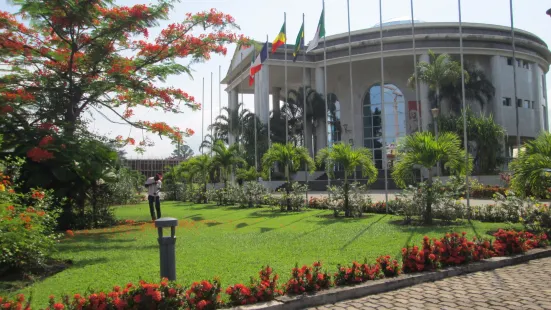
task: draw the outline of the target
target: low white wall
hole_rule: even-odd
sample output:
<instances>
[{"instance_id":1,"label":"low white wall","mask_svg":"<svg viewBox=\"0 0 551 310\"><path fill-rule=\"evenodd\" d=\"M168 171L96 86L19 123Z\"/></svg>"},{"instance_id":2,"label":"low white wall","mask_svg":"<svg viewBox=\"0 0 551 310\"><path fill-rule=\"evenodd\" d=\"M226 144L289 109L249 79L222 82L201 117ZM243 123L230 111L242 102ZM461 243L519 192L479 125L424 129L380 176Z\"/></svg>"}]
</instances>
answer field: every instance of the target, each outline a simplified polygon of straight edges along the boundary
<instances>
[{"instance_id":1,"label":"low white wall","mask_svg":"<svg viewBox=\"0 0 551 310\"><path fill-rule=\"evenodd\" d=\"M489 185L494 186L492 185L500 186L504 186L503 182L500 180L500 176L498 175L482 175L480 176L470 176L469 179L475 179L480 183L484 185ZM449 180L449 177L445 176L446 177L440 177L440 180L445 183Z\"/></svg>"}]
</instances>

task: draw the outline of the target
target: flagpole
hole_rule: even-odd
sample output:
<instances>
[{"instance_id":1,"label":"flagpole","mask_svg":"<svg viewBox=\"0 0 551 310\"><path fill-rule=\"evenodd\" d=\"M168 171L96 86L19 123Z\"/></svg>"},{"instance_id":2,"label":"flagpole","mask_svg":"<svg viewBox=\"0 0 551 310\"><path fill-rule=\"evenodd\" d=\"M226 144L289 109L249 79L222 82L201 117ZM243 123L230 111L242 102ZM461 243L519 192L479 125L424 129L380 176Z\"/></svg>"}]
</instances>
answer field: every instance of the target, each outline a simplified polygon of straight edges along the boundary
<instances>
[{"instance_id":1,"label":"flagpole","mask_svg":"<svg viewBox=\"0 0 551 310\"><path fill-rule=\"evenodd\" d=\"M468 168L468 162L469 158L468 147L467 122L465 92L465 83L463 45L462 19L461 4L461 0L458 0L459 22L460 46L461 73L462 95L463 121L464 148L465 150L465 164ZM466 192L466 198L468 215L469 220L471 216L470 207L469 178L469 172L470 171L466 170L465 178Z\"/></svg>"},{"instance_id":2,"label":"flagpole","mask_svg":"<svg viewBox=\"0 0 551 310\"><path fill-rule=\"evenodd\" d=\"M243 90L241 90L241 101L240 99L242 106L242 113L244 110L243 94ZM244 136L244 122L242 122L241 125L241 131L240 136ZM243 54L244 53L240 52L241 63L243 60ZM243 140L244 137L241 137L241 141L240 141L242 145L244 144L243 142L244 138Z\"/></svg>"},{"instance_id":3,"label":"flagpole","mask_svg":"<svg viewBox=\"0 0 551 310\"><path fill-rule=\"evenodd\" d=\"M287 105L288 108L288 104L287 95L288 97L287 90L287 35L286 28L287 30L286 21L286 12L284 12L284 23L285 27L284 32L285 37L284 48L285 57L284 58L285 61L284 66L284 79L285 77L284 86L284 94ZM286 145L289 141L288 130L288 117L285 113L285 143ZM279 105L279 102L275 104Z\"/></svg>"},{"instance_id":4,"label":"flagpole","mask_svg":"<svg viewBox=\"0 0 551 310\"><path fill-rule=\"evenodd\" d=\"M413 56L414 68L415 89L417 114L418 132L421 132L422 130L420 106L419 91L418 83L417 68L416 48L415 41L415 32L414 11L413 0L410 0L411 11L412 31Z\"/></svg>"},{"instance_id":5,"label":"flagpole","mask_svg":"<svg viewBox=\"0 0 551 310\"><path fill-rule=\"evenodd\" d=\"M348 45L349 59L349 69L350 91L350 97L352 121L352 131L353 141L354 143L355 127L355 120L356 116L354 111L355 109L354 105L353 86L352 60L351 45L351 37L350 14L350 0L347 0L348 27L348 39L349 47ZM358 169L354 168L354 180L356 183L357 177L357 170ZM353 143L353 148L355 148L354 145Z\"/></svg>"},{"instance_id":6,"label":"flagpole","mask_svg":"<svg viewBox=\"0 0 551 310\"><path fill-rule=\"evenodd\" d=\"M302 70L303 78L302 76L303 92L303 135L304 139L303 140L304 146L307 150L309 154L307 139L306 133L307 131L307 114L306 95L307 97L306 88L306 83L305 79L306 75L306 65L305 67L306 59L306 47L304 46L304 58L302 64ZM306 193L306 201L308 205L309 203L308 199L308 195L309 177L308 165L306 162L305 167ZM303 12L302 34L302 38L300 44L304 45L305 36L305 15Z\"/></svg>"},{"instance_id":7,"label":"flagpole","mask_svg":"<svg viewBox=\"0 0 551 310\"><path fill-rule=\"evenodd\" d=\"M255 167L257 173L258 171L258 160L257 135L257 121L259 118L256 109L256 104L254 104L254 131L254 146L255 152L254 157L255 155ZM256 56L256 49L253 41L253 50L252 63L253 63ZM253 84L253 94L254 92L254 88L255 86L253 82Z\"/></svg>"},{"instance_id":8,"label":"flagpole","mask_svg":"<svg viewBox=\"0 0 551 310\"><path fill-rule=\"evenodd\" d=\"M516 140L517 144L518 152L520 151L520 147L521 141L519 127L519 117L517 92L516 69L517 64L516 55L515 39L514 28L513 5L513 0L510 0L510 18L511 26L512 46L513 68L514 96L515 100L516 124L516 132L517 138Z\"/></svg>"},{"instance_id":9,"label":"flagpole","mask_svg":"<svg viewBox=\"0 0 551 310\"><path fill-rule=\"evenodd\" d=\"M211 97L210 95L211 103L211 117L210 121L211 133L211 138L212 144L214 144L213 128L212 124L213 126L213 72L211 72ZM214 145L211 145L211 151L210 153L212 157L212 148Z\"/></svg>"},{"instance_id":10,"label":"flagpole","mask_svg":"<svg viewBox=\"0 0 551 310\"><path fill-rule=\"evenodd\" d=\"M384 90L385 83L384 80L384 66L383 43L382 8L382 0L379 0L380 34L380 52L381 74L381 83L380 87L381 97L381 119L382 137L383 139L382 144L383 148L382 153L382 159L384 172L385 188L385 199L386 211L388 214L388 165L386 159L386 146L385 113Z\"/></svg>"},{"instance_id":11,"label":"flagpole","mask_svg":"<svg viewBox=\"0 0 551 310\"><path fill-rule=\"evenodd\" d=\"M325 113L326 121L325 119L326 126L325 131L326 129L326 142L328 147L331 147L331 142L329 139L329 126L328 103L327 80L327 73L326 50L326 38L325 29L324 31L324 47L323 51L324 55L324 86L325 108ZM322 26L325 28L325 0L322 0L322 4L323 22ZM328 185L331 185L331 179L329 174L327 174L328 180Z\"/></svg>"},{"instance_id":12,"label":"flagpole","mask_svg":"<svg viewBox=\"0 0 551 310\"><path fill-rule=\"evenodd\" d=\"M205 102L204 97L205 85L205 81L203 76L202 81L202 103L201 107L202 113L202 118L201 125L202 123L201 136L201 144L203 143L204 139L204 118ZM201 153L203 156L204 152L204 151L202 147L201 148Z\"/></svg>"},{"instance_id":13,"label":"flagpole","mask_svg":"<svg viewBox=\"0 0 551 310\"><path fill-rule=\"evenodd\" d=\"M271 137L270 118L270 111L269 100L268 100L267 105L267 112L268 116L267 120L268 130L268 150L271 146ZM271 167L268 172L269 180L270 182L271 180ZM266 44L267 46L268 39L268 35L266 35ZM267 52L267 60L269 57L269 52ZM268 90L268 99L269 99L269 88ZM262 81L263 83L267 81Z\"/></svg>"}]
</instances>

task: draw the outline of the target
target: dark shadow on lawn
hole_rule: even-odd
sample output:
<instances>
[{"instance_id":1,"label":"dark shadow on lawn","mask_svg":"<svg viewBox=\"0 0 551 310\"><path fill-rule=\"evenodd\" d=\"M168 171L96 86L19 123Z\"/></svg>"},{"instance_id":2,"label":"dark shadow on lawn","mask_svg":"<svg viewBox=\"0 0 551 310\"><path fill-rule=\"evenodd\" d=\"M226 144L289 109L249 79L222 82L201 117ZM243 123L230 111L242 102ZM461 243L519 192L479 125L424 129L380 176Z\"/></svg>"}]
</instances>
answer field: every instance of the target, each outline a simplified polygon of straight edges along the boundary
<instances>
[{"instance_id":1,"label":"dark shadow on lawn","mask_svg":"<svg viewBox=\"0 0 551 310\"><path fill-rule=\"evenodd\" d=\"M466 226L466 222L461 220L453 222L449 222L435 219L433 219L433 225L425 225L421 219L414 219L411 223L407 224L402 220L397 220L389 221L388 223L395 226L399 229L404 232L414 230L419 233L438 232L448 232L452 229Z\"/></svg>"},{"instance_id":2,"label":"dark shadow on lawn","mask_svg":"<svg viewBox=\"0 0 551 310\"><path fill-rule=\"evenodd\" d=\"M209 227L218 226L216 225L220 225L223 223L219 222L205 222L204 224Z\"/></svg>"},{"instance_id":3,"label":"dark shadow on lawn","mask_svg":"<svg viewBox=\"0 0 551 310\"><path fill-rule=\"evenodd\" d=\"M188 217L195 222L204 221L204 217L199 215L195 215L197 216Z\"/></svg>"},{"instance_id":4,"label":"dark shadow on lawn","mask_svg":"<svg viewBox=\"0 0 551 310\"><path fill-rule=\"evenodd\" d=\"M239 229L250 225L248 224L243 222L241 223L240 223L236 225L236 229Z\"/></svg>"},{"instance_id":5,"label":"dark shadow on lawn","mask_svg":"<svg viewBox=\"0 0 551 310\"><path fill-rule=\"evenodd\" d=\"M384 215L375 221L371 223L364 229L360 232L354 237L344 245L341 248L341 250L343 250L351 244L361 236L367 231L374 225L379 222L388 215Z\"/></svg>"},{"instance_id":6,"label":"dark shadow on lawn","mask_svg":"<svg viewBox=\"0 0 551 310\"><path fill-rule=\"evenodd\" d=\"M272 209L261 209L259 210L251 213L248 217L268 217L272 218L279 217L294 215L301 214L301 212L289 212Z\"/></svg>"},{"instance_id":7,"label":"dark shadow on lawn","mask_svg":"<svg viewBox=\"0 0 551 310\"><path fill-rule=\"evenodd\" d=\"M260 229L260 233L265 233L273 230L276 228L261 227Z\"/></svg>"},{"instance_id":8,"label":"dark shadow on lawn","mask_svg":"<svg viewBox=\"0 0 551 310\"><path fill-rule=\"evenodd\" d=\"M106 257L99 257L97 258L89 258L76 261L73 261L73 268L76 267L82 267L96 264L105 263L109 261Z\"/></svg>"},{"instance_id":9,"label":"dark shadow on lawn","mask_svg":"<svg viewBox=\"0 0 551 310\"><path fill-rule=\"evenodd\" d=\"M320 219L324 219L321 221L317 220L313 220L310 222L314 222L319 224L320 225L328 225L341 222L345 223L348 222L355 222L370 218L371 218L377 215L373 214L365 214L358 218L340 216L336 217L331 213L332 214L317 215L314 217Z\"/></svg>"}]
</instances>

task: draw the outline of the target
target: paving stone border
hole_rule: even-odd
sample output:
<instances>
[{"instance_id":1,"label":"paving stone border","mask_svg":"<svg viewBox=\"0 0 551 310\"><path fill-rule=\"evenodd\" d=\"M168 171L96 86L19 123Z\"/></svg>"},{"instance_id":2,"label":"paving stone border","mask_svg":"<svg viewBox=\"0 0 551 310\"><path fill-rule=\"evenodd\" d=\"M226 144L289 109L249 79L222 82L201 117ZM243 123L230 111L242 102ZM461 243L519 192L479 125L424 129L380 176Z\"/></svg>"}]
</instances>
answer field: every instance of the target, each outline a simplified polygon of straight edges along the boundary
<instances>
[{"instance_id":1,"label":"paving stone border","mask_svg":"<svg viewBox=\"0 0 551 310\"><path fill-rule=\"evenodd\" d=\"M359 298L375 294L386 292L427 282L432 282L446 278L475 272L486 271L522 263L539 258L551 257L551 248L533 249L524 254L502 257L496 257L462 266L445 268L435 271L400 275L399 277L370 281L353 286L349 286L334 288L313 294L306 294L292 297L286 296L278 297L274 301L232 308L232 309L251 310L289 310L302 309L319 306L327 304L333 304L340 301Z\"/></svg>"}]
</instances>

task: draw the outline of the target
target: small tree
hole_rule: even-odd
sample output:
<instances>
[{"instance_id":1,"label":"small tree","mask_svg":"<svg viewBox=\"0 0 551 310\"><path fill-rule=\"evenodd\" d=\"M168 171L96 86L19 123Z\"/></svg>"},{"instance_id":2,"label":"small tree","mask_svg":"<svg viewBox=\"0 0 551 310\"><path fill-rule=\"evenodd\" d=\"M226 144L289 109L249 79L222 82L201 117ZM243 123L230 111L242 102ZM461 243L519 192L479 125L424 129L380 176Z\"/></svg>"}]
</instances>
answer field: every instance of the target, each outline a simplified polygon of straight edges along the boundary
<instances>
[{"instance_id":1,"label":"small tree","mask_svg":"<svg viewBox=\"0 0 551 310\"><path fill-rule=\"evenodd\" d=\"M441 54L437 56L433 51L429 50L428 52L430 57L430 63L424 62L419 62L417 65L417 77L418 81L426 83L432 91L436 92L436 107L440 107L440 92L443 85L447 85L451 83L455 83L461 79L461 67L459 63L455 61L447 54ZM408 83L409 87L414 87L415 83L415 75L413 75L409 78ZM468 72L464 70L465 81L467 82L469 78Z\"/></svg>"},{"instance_id":2,"label":"small tree","mask_svg":"<svg viewBox=\"0 0 551 310\"><path fill-rule=\"evenodd\" d=\"M267 173L273 165L277 163L284 167L285 175L287 180L286 189L287 194L289 194L291 186L290 172L294 172L299 168L301 164L306 164L311 171L314 171L315 162L308 154L307 148L301 147L297 147L290 143L284 144L274 143L263 156L262 161L262 167ZM287 209L288 211L292 210L289 198L287 201Z\"/></svg>"},{"instance_id":3,"label":"small tree","mask_svg":"<svg viewBox=\"0 0 551 310\"><path fill-rule=\"evenodd\" d=\"M239 153L239 144L234 144L228 148L222 140L217 140L213 148L213 166L221 169L221 176L224 182L224 186L227 187L227 182L230 177L233 170L234 165L241 163L242 164L246 164L245 160L241 156Z\"/></svg>"},{"instance_id":4,"label":"small tree","mask_svg":"<svg viewBox=\"0 0 551 310\"><path fill-rule=\"evenodd\" d=\"M378 173L378 171L373 163L371 151L366 148L360 148L354 149L348 144L343 144L339 143L321 150L316 157L318 168L324 164L328 174L333 177L334 173L335 164L342 164L344 171L344 202L345 216L347 217L351 216L351 211L349 205L349 187L348 178L352 176L355 170L359 167L361 170L363 175L368 179L367 183L370 184L376 181Z\"/></svg>"},{"instance_id":5,"label":"small tree","mask_svg":"<svg viewBox=\"0 0 551 310\"><path fill-rule=\"evenodd\" d=\"M195 176L199 176L202 180L202 188L201 201L207 204L207 186L210 179L210 173L212 172L213 164L212 158L205 154L204 155L200 155L191 159L188 165L189 169L189 173Z\"/></svg>"},{"instance_id":6,"label":"small tree","mask_svg":"<svg viewBox=\"0 0 551 310\"><path fill-rule=\"evenodd\" d=\"M432 207L433 199L432 176L436 163L440 161L455 174L464 174L472 169L472 160L465 164L466 153L461 148L461 141L456 134L448 132L441 133L436 140L431 132L418 132L404 138L399 145L397 160L395 163L392 176L398 186L405 187L408 180L413 179L413 172L416 166L421 166L428 169L426 209L425 207L424 220L425 224L432 224Z\"/></svg>"},{"instance_id":7,"label":"small tree","mask_svg":"<svg viewBox=\"0 0 551 310\"><path fill-rule=\"evenodd\" d=\"M548 192L551 187L551 172L548 170L551 169L551 133L543 132L535 140L527 142L523 146L524 150L519 151L519 156L510 163L510 168L513 173L511 185L516 194L524 196L528 193L542 197Z\"/></svg>"}]
</instances>

